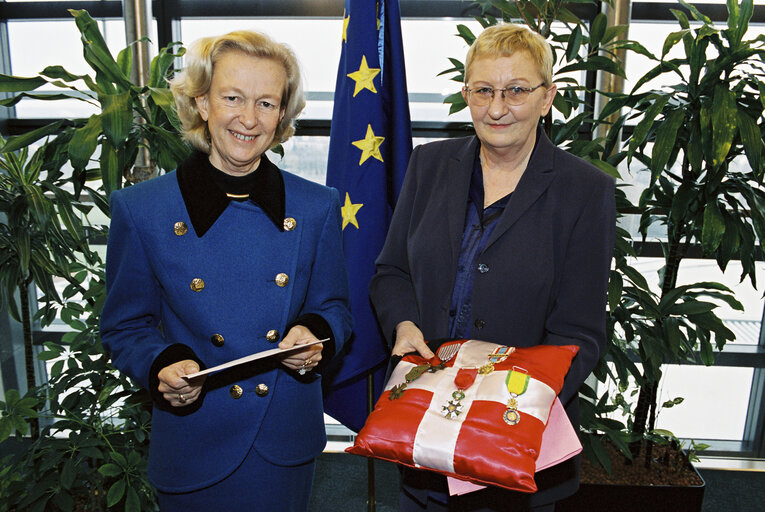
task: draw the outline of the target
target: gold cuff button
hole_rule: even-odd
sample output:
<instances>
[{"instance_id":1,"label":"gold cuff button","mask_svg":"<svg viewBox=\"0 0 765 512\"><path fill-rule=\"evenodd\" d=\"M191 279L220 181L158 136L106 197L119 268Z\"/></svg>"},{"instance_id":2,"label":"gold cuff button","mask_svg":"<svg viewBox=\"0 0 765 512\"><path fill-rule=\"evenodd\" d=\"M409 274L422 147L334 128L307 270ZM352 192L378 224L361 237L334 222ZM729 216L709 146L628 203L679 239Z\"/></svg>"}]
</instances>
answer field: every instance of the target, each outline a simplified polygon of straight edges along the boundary
<instances>
[{"instance_id":1,"label":"gold cuff button","mask_svg":"<svg viewBox=\"0 0 765 512\"><path fill-rule=\"evenodd\" d=\"M284 219L283 224L284 230L289 231L291 231L295 229L297 224L295 219L291 217L288 217Z\"/></svg>"},{"instance_id":2,"label":"gold cuff button","mask_svg":"<svg viewBox=\"0 0 765 512\"><path fill-rule=\"evenodd\" d=\"M230 396L234 399L240 399L243 394L243 389L238 385L233 385L230 389Z\"/></svg>"},{"instance_id":3,"label":"gold cuff button","mask_svg":"<svg viewBox=\"0 0 765 512\"><path fill-rule=\"evenodd\" d=\"M257 395L262 397L267 395L269 391L269 389L267 385L263 383L259 383L256 387L255 391Z\"/></svg>"},{"instance_id":4,"label":"gold cuff button","mask_svg":"<svg viewBox=\"0 0 765 512\"><path fill-rule=\"evenodd\" d=\"M289 280L289 278L287 274L283 273L280 273L276 275L275 280L276 284L280 287L284 287L288 284Z\"/></svg>"},{"instance_id":5,"label":"gold cuff button","mask_svg":"<svg viewBox=\"0 0 765 512\"><path fill-rule=\"evenodd\" d=\"M186 234L188 230L188 228L185 222L183 222L179 221L174 224L174 233L179 236L182 236Z\"/></svg>"},{"instance_id":6,"label":"gold cuff button","mask_svg":"<svg viewBox=\"0 0 765 512\"><path fill-rule=\"evenodd\" d=\"M267 332L266 337L267 341L272 342L272 343L278 341L279 337L279 333L276 329L272 329Z\"/></svg>"},{"instance_id":7,"label":"gold cuff button","mask_svg":"<svg viewBox=\"0 0 765 512\"><path fill-rule=\"evenodd\" d=\"M212 334L211 341L215 347L219 347L223 346L225 341L223 336L217 333L213 335Z\"/></svg>"},{"instance_id":8,"label":"gold cuff button","mask_svg":"<svg viewBox=\"0 0 765 512\"><path fill-rule=\"evenodd\" d=\"M204 281L200 278L194 278L191 282L190 286L191 290L195 292L199 292L203 290L205 286L205 285Z\"/></svg>"}]
</instances>

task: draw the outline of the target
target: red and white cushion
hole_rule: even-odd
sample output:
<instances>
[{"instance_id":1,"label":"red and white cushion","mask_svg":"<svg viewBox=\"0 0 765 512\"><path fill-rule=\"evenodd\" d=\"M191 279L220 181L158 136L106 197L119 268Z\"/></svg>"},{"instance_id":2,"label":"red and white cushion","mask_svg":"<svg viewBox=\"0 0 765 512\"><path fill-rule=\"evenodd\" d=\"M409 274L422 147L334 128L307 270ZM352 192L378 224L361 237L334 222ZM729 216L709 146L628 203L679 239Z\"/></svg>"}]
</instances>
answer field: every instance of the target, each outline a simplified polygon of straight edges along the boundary
<instances>
[{"instance_id":1,"label":"red and white cushion","mask_svg":"<svg viewBox=\"0 0 765 512\"><path fill-rule=\"evenodd\" d=\"M436 354L442 359L429 362L435 366L445 358L444 368L431 372L426 371L410 382L406 382L407 375L413 368L429 363L418 355L407 355L395 368L382 395L352 447L345 450L350 453L384 459L416 468L427 469L472 482L528 492L537 491L533 476L543 433L553 401L562 387L564 378L579 347L542 345L526 348L514 348L476 340L460 340L442 345ZM391 389L404 384L404 389L398 398L391 399ZM464 396L455 401L455 392L459 387ZM505 415L511 407L515 414ZM514 375L508 380L508 374L514 371Z\"/></svg>"}]
</instances>

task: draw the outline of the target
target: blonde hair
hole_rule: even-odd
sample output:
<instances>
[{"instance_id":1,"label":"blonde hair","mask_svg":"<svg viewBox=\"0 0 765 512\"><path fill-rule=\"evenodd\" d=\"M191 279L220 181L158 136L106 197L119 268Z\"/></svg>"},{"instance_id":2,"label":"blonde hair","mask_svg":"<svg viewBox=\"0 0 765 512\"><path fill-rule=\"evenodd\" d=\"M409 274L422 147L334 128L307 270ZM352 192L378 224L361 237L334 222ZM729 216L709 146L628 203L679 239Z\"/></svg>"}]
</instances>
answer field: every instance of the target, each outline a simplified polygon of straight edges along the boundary
<instances>
[{"instance_id":1,"label":"blonde hair","mask_svg":"<svg viewBox=\"0 0 765 512\"><path fill-rule=\"evenodd\" d=\"M170 88L175 98L178 115L182 125L182 135L194 148L209 154L211 146L207 124L202 118L196 104L195 97L207 94L211 86L215 63L228 51L240 51L249 56L270 59L282 65L287 77L280 107L284 114L276 130L272 147L289 139L295 132L294 121L305 105L299 66L295 55L288 46L274 41L265 35L254 31L243 30L229 33L221 36L201 38L191 44L185 58L185 68L170 81Z\"/></svg>"},{"instance_id":2,"label":"blonde hair","mask_svg":"<svg viewBox=\"0 0 765 512\"><path fill-rule=\"evenodd\" d=\"M550 86L552 82L552 74L553 54L549 43L539 34L528 29L525 25L509 24L500 24L486 28L475 40L468 51L465 64L465 83L467 84L473 62L482 58L508 57L518 52L526 51L538 66L545 86Z\"/></svg>"}]
</instances>

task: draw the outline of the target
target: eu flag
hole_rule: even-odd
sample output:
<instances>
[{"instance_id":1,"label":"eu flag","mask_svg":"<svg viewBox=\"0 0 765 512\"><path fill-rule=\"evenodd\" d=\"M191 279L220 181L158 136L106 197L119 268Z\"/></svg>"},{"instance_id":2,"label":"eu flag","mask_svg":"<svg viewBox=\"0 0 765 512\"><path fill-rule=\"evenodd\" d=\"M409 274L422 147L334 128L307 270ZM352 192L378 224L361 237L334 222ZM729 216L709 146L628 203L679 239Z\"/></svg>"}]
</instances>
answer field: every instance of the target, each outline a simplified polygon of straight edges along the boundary
<instances>
[{"instance_id":1,"label":"eu flag","mask_svg":"<svg viewBox=\"0 0 765 512\"><path fill-rule=\"evenodd\" d=\"M374 262L383 245L393 208L401 186L412 148L411 132L398 0L346 0L343 24L342 49L336 84L327 173L327 184L338 189L344 203L342 207L344 250L349 273L354 330L353 337L325 374L325 410L332 416L352 430L359 431L367 416L366 395L366 374L371 371L374 377L374 398L381 394L388 352L376 321L368 295L368 284L374 272Z\"/></svg>"}]
</instances>

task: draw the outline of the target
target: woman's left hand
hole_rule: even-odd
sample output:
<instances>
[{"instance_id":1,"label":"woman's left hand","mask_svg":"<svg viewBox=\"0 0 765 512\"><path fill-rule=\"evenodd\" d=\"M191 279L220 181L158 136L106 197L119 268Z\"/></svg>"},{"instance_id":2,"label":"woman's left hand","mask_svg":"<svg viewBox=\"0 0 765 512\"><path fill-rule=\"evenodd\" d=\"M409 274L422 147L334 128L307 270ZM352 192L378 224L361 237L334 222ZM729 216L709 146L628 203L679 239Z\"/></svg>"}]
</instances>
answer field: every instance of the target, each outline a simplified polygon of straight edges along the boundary
<instances>
[{"instance_id":1,"label":"woman's left hand","mask_svg":"<svg viewBox=\"0 0 765 512\"><path fill-rule=\"evenodd\" d=\"M282 364L288 368L302 374L315 368L322 357L321 353L323 348L323 344L319 343L302 350L294 351L289 354L282 360ZM308 328L300 325L293 326L285 337L279 344L279 348L284 349L318 340Z\"/></svg>"}]
</instances>

